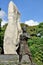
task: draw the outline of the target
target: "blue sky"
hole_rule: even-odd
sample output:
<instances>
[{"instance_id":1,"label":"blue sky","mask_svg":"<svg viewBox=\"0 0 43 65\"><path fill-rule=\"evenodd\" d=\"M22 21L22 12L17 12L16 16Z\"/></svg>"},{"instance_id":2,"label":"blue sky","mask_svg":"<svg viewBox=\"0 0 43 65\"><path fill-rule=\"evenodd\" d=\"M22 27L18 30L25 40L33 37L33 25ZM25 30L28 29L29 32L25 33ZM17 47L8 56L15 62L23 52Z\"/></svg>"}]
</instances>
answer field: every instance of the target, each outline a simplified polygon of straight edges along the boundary
<instances>
[{"instance_id":1,"label":"blue sky","mask_svg":"<svg viewBox=\"0 0 43 65\"><path fill-rule=\"evenodd\" d=\"M30 20L32 21L33 20L39 22L43 22L43 0L0 0L0 8L2 8L2 9L6 14L7 16L8 14L8 5L10 1L13 1L18 8L21 14L21 18L20 21L23 22ZM7 18L6 16L5 19Z\"/></svg>"}]
</instances>

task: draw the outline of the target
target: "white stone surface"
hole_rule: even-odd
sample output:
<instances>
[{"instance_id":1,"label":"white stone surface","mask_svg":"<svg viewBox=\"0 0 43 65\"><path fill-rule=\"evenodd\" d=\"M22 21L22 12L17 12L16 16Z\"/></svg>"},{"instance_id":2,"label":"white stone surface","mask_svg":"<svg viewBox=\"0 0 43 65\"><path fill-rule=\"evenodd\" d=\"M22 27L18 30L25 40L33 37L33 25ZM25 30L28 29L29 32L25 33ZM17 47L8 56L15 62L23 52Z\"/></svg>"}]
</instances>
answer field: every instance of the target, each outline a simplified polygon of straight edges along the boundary
<instances>
[{"instance_id":1,"label":"white stone surface","mask_svg":"<svg viewBox=\"0 0 43 65\"><path fill-rule=\"evenodd\" d=\"M4 54L17 54L17 52L16 51L19 45L19 39L21 32L22 34L20 23L20 14L17 8L13 2L11 0L8 7L8 25L5 32L4 39ZM18 45L17 47L15 46Z\"/></svg>"}]
</instances>

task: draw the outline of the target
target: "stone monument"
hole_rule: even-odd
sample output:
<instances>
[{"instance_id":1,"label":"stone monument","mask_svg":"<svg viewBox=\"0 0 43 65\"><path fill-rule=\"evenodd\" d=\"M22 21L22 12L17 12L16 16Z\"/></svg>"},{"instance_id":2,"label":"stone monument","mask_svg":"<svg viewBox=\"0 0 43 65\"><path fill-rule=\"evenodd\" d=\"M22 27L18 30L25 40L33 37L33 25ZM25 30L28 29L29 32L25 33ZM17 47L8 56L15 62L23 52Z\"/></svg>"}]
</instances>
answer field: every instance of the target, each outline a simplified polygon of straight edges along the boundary
<instances>
[{"instance_id":1,"label":"stone monument","mask_svg":"<svg viewBox=\"0 0 43 65\"><path fill-rule=\"evenodd\" d=\"M8 8L8 24L5 32L4 39L4 46L3 44L4 50L4 54L17 54L17 52L16 51L19 45L19 39L20 35L22 32L20 24L20 14L15 4L11 1L10 2Z\"/></svg>"}]
</instances>

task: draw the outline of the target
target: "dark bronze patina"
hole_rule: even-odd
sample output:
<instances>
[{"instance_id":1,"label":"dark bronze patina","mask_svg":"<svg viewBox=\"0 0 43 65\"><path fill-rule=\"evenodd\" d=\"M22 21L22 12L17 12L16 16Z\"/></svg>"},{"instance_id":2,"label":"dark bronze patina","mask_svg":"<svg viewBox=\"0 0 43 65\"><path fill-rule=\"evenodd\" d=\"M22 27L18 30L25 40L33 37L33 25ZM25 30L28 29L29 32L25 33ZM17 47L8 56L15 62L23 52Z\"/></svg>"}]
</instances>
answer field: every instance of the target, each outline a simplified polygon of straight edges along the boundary
<instances>
[{"instance_id":1,"label":"dark bronze patina","mask_svg":"<svg viewBox=\"0 0 43 65\"><path fill-rule=\"evenodd\" d=\"M28 46L27 41L30 37L26 31L26 27L24 26L22 29L23 33L20 35L20 39L19 48L19 54L18 52L19 56L19 62L21 62L22 58L22 56L26 54L27 55L28 55L32 65L32 57ZM21 64L20 63L20 65L21 65Z\"/></svg>"}]
</instances>

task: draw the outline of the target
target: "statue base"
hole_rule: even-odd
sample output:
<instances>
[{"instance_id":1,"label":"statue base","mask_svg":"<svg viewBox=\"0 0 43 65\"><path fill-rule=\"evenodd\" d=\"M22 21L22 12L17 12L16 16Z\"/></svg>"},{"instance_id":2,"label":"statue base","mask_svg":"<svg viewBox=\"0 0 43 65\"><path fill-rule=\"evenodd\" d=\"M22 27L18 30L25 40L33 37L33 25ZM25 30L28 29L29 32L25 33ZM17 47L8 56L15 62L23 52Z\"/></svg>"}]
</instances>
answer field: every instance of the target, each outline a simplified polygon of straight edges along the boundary
<instances>
[{"instance_id":1,"label":"statue base","mask_svg":"<svg viewBox=\"0 0 43 65\"><path fill-rule=\"evenodd\" d=\"M19 57L20 56L16 55L12 54L14 55L10 54L8 55L0 55L0 65L20 65L18 64L25 65L31 65L30 61L27 55L23 55L21 62L20 64L19 61Z\"/></svg>"}]
</instances>

